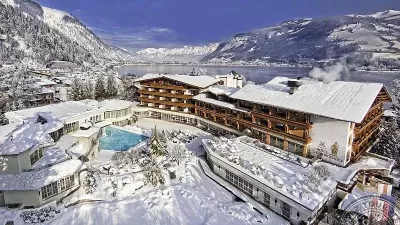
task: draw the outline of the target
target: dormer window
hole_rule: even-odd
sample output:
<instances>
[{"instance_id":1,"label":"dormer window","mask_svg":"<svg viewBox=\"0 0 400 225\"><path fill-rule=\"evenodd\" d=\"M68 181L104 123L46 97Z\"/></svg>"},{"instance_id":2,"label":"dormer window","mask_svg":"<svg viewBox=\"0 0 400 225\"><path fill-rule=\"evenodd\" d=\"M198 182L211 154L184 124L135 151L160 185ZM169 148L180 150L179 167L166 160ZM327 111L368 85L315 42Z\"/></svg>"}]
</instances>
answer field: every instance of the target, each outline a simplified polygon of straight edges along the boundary
<instances>
[{"instance_id":1,"label":"dormer window","mask_svg":"<svg viewBox=\"0 0 400 225\"><path fill-rule=\"evenodd\" d=\"M34 165L37 161L43 157L43 150L44 152L43 148L40 148L34 151L34 152L30 154L30 157L31 165Z\"/></svg>"}]
</instances>

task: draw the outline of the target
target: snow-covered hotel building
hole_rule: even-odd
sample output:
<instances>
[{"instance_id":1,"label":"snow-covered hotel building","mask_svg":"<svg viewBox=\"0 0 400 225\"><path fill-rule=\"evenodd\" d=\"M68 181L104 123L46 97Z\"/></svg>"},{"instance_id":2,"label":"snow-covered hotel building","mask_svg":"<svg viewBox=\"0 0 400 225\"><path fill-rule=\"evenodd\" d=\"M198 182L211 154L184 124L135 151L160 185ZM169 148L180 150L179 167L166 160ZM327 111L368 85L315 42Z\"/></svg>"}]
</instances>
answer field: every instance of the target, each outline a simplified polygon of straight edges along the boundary
<instances>
[{"instance_id":1,"label":"snow-covered hotel building","mask_svg":"<svg viewBox=\"0 0 400 225\"><path fill-rule=\"evenodd\" d=\"M117 100L107 100L100 102L89 100L73 101L6 113L6 117L10 120L10 124L1 127L0 132L0 206L6 206L22 208L38 207L53 201L59 201L79 186L79 172L94 160L99 150L99 139L102 135L104 127L111 124L116 125L126 125L131 123L133 119L132 102Z\"/></svg>"},{"instance_id":2,"label":"snow-covered hotel building","mask_svg":"<svg viewBox=\"0 0 400 225\"><path fill-rule=\"evenodd\" d=\"M342 167L347 165L352 159L356 161L375 141L380 131L379 126L383 111L383 102L392 101L383 84L335 81L330 83L324 83L311 80L301 80L278 77L263 85L248 84L241 88L218 84L227 82L214 77L206 76L171 75L148 74L137 80L140 84L140 106L147 107L142 112L134 111L139 116L147 116L181 122L189 121L219 133L230 133L245 134L256 138L265 143L304 157L321 157L323 160Z\"/></svg>"},{"instance_id":3,"label":"snow-covered hotel building","mask_svg":"<svg viewBox=\"0 0 400 225\"><path fill-rule=\"evenodd\" d=\"M205 147L207 158L211 165L211 167L215 173L236 186L249 196L262 203L270 209L288 220L293 224L308 224L314 220L327 207L333 205L336 199L336 182L330 177L319 176L315 174L319 167L317 166L309 165L304 158L286 154L266 144L251 138L241 137L234 139L223 139L203 140L203 146Z\"/></svg>"}]
</instances>

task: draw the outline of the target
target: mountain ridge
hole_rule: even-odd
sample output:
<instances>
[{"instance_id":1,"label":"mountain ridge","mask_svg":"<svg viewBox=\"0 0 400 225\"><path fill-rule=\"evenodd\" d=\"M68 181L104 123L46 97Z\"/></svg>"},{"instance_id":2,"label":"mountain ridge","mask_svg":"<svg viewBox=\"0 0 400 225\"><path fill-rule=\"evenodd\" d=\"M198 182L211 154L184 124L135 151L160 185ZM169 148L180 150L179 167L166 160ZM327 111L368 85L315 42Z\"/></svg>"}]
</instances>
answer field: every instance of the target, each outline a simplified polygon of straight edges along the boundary
<instances>
[{"instance_id":1,"label":"mountain ridge","mask_svg":"<svg viewBox=\"0 0 400 225\"><path fill-rule=\"evenodd\" d=\"M388 10L383 12L379 12L369 15L352 15L318 18L309 18L285 21L277 25L235 34L231 39L220 43L216 50L204 57L201 61L206 62L224 63L231 62L241 62L285 63L297 65L303 64L312 66L319 63L326 63L330 61L344 61L357 67L400 68L400 64L398 61L400 58L400 11Z\"/></svg>"}]
</instances>

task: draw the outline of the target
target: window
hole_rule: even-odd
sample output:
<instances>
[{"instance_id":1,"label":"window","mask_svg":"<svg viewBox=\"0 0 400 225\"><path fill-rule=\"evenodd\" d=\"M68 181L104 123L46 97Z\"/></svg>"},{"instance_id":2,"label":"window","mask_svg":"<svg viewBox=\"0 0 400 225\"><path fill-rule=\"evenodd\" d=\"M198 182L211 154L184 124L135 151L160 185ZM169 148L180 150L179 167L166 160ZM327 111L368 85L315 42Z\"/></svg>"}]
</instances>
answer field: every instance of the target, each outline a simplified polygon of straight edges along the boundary
<instances>
[{"instance_id":1,"label":"window","mask_svg":"<svg viewBox=\"0 0 400 225\"><path fill-rule=\"evenodd\" d=\"M58 187L57 182L54 182L41 188L42 194L42 199L45 200L54 196L58 194Z\"/></svg>"},{"instance_id":2,"label":"window","mask_svg":"<svg viewBox=\"0 0 400 225\"><path fill-rule=\"evenodd\" d=\"M264 204L268 207L270 207L270 195L268 193L264 192Z\"/></svg>"},{"instance_id":3,"label":"window","mask_svg":"<svg viewBox=\"0 0 400 225\"><path fill-rule=\"evenodd\" d=\"M225 168L226 175L226 179L246 192L250 194L253 194L253 185L242 178L234 174L226 169Z\"/></svg>"},{"instance_id":4,"label":"window","mask_svg":"<svg viewBox=\"0 0 400 225\"><path fill-rule=\"evenodd\" d=\"M284 202L282 202L282 213L283 217L288 218L289 220L290 216L290 213L291 209L290 205Z\"/></svg>"},{"instance_id":5,"label":"window","mask_svg":"<svg viewBox=\"0 0 400 225\"><path fill-rule=\"evenodd\" d=\"M75 185L75 176L73 175L59 179L61 180L54 182L41 188L42 195L42 199L45 200L50 198L69 189Z\"/></svg>"},{"instance_id":6,"label":"window","mask_svg":"<svg viewBox=\"0 0 400 225\"><path fill-rule=\"evenodd\" d=\"M43 157L43 148L40 148L34 151L34 152L30 154L30 157L31 165L34 165L39 159Z\"/></svg>"},{"instance_id":7,"label":"window","mask_svg":"<svg viewBox=\"0 0 400 225\"><path fill-rule=\"evenodd\" d=\"M73 122L75 123L70 123L65 125L65 131L66 133L70 133L74 131L78 130L78 122Z\"/></svg>"}]
</instances>

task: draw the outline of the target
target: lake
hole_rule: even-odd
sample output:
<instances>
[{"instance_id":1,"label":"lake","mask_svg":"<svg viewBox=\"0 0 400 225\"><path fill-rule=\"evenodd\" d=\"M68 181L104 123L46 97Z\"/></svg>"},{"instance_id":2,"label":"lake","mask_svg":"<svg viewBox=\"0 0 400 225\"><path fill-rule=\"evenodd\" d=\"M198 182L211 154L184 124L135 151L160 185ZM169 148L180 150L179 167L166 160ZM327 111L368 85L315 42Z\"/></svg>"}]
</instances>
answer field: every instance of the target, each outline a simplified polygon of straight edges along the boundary
<instances>
[{"instance_id":1,"label":"lake","mask_svg":"<svg viewBox=\"0 0 400 225\"><path fill-rule=\"evenodd\" d=\"M129 73L141 76L148 73L158 73L181 74L188 74L195 68L200 74L219 75L227 74L229 72L233 70L246 77L246 80L255 82L256 84L265 83L277 76L298 77L307 76L311 69L307 68L298 68L276 67L254 66L226 66L186 65L127 65L117 69L120 75L125 75ZM366 82L372 82L383 83L388 87L393 79L400 78L400 72L379 72L357 71L351 71L340 79L347 81Z\"/></svg>"}]
</instances>

